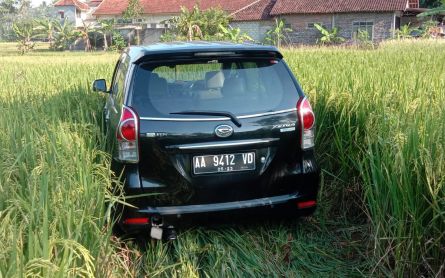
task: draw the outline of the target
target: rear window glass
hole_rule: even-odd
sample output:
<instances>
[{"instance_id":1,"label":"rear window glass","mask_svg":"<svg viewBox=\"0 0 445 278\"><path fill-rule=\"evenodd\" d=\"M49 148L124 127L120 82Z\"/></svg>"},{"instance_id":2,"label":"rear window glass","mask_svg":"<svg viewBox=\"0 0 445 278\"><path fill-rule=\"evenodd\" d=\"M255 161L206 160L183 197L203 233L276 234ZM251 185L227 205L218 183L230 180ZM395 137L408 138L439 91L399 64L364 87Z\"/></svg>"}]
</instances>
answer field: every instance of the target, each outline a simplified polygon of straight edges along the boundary
<instances>
[{"instance_id":1,"label":"rear window glass","mask_svg":"<svg viewBox=\"0 0 445 278\"><path fill-rule=\"evenodd\" d=\"M184 115L172 115L171 113L194 110L205 111L223 111L230 112L238 116L289 109L294 107L298 98L298 93L291 77L282 61L278 61L266 59L258 59L252 60L245 59L241 60L212 60L193 62L184 62L153 64L149 63L140 65L136 71L133 83L133 91L131 97L131 104L141 117L189 117Z\"/></svg>"}]
</instances>

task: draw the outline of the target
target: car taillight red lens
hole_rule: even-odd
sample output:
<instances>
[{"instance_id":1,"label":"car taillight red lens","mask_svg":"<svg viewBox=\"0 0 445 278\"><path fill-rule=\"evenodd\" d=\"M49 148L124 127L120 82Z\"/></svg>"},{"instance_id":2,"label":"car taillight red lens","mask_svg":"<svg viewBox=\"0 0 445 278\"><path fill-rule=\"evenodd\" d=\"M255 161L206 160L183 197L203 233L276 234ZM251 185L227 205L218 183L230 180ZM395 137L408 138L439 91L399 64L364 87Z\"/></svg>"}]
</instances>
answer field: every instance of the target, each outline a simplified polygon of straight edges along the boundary
<instances>
[{"instance_id":1,"label":"car taillight red lens","mask_svg":"<svg viewBox=\"0 0 445 278\"><path fill-rule=\"evenodd\" d=\"M299 202L298 201L297 206L299 209L303 209L312 207L316 206L316 201L314 200L309 200L307 201Z\"/></svg>"},{"instance_id":2,"label":"car taillight red lens","mask_svg":"<svg viewBox=\"0 0 445 278\"><path fill-rule=\"evenodd\" d=\"M136 130L135 121L131 119L129 119L122 123L120 131L121 135L122 138L128 141L134 141L136 138Z\"/></svg>"},{"instance_id":3,"label":"car taillight red lens","mask_svg":"<svg viewBox=\"0 0 445 278\"><path fill-rule=\"evenodd\" d=\"M129 225L137 225L148 224L149 222L149 218L144 217L142 218L128 218L123 221L124 224Z\"/></svg>"},{"instance_id":4,"label":"car taillight red lens","mask_svg":"<svg viewBox=\"0 0 445 278\"><path fill-rule=\"evenodd\" d=\"M116 136L118 141L118 145L119 159L125 162L137 163L139 160L138 135L138 117L136 113L130 108L124 106L122 112L120 121L118 127Z\"/></svg>"},{"instance_id":5,"label":"car taillight red lens","mask_svg":"<svg viewBox=\"0 0 445 278\"><path fill-rule=\"evenodd\" d=\"M315 116L312 109L310 104L306 97L299 99L297 106L297 110L299 118L301 135L301 149L308 149L314 147L315 143Z\"/></svg>"}]
</instances>

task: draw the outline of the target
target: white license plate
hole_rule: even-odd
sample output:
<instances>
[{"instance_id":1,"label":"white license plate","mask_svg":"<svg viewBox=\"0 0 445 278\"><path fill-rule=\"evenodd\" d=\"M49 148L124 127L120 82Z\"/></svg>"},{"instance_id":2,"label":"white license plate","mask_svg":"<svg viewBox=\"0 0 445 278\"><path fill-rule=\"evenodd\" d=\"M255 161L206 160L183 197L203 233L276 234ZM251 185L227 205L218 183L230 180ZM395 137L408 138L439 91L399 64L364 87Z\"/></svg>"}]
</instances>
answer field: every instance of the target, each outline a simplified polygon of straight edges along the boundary
<instances>
[{"instance_id":1,"label":"white license plate","mask_svg":"<svg viewBox=\"0 0 445 278\"><path fill-rule=\"evenodd\" d=\"M213 155L193 156L193 173L196 174L222 173L233 172L246 171L250 171L255 170L255 152L248 152L244 153L239 153L227 154Z\"/></svg>"}]
</instances>

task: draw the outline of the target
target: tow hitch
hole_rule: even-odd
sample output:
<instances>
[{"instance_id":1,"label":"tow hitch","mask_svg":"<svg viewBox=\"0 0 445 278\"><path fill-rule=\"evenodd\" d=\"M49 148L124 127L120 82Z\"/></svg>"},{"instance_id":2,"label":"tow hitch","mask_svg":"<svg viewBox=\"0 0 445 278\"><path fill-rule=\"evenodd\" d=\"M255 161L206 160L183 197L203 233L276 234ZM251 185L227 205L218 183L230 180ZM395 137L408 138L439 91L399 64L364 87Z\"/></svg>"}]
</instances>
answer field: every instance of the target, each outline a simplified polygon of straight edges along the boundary
<instances>
[{"instance_id":1,"label":"tow hitch","mask_svg":"<svg viewBox=\"0 0 445 278\"><path fill-rule=\"evenodd\" d=\"M177 238L177 234L175 230L174 226L170 225L166 227L164 227L164 222L163 224L162 218L155 216L152 219L152 226L150 232L150 237L157 240L162 240L171 241L176 239Z\"/></svg>"}]
</instances>

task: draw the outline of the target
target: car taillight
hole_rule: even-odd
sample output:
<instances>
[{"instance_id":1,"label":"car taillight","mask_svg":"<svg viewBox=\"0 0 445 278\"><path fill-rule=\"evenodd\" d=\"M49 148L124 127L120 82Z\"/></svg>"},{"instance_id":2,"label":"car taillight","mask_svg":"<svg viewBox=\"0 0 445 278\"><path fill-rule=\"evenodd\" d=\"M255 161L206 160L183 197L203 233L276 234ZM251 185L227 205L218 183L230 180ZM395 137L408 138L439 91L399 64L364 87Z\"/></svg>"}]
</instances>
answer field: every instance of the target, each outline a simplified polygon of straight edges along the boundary
<instances>
[{"instance_id":1,"label":"car taillight","mask_svg":"<svg viewBox=\"0 0 445 278\"><path fill-rule=\"evenodd\" d=\"M312 109L310 104L306 97L299 99L297 106L297 110L299 119L301 136L301 146L302 150L307 149L314 147L315 143L315 116Z\"/></svg>"},{"instance_id":2,"label":"car taillight","mask_svg":"<svg viewBox=\"0 0 445 278\"><path fill-rule=\"evenodd\" d=\"M137 114L129 107L124 106L122 110L121 118L119 122L116 134L117 139L118 143L118 149L119 159L124 162L137 163L139 160L138 131L139 127L139 122Z\"/></svg>"}]
</instances>

